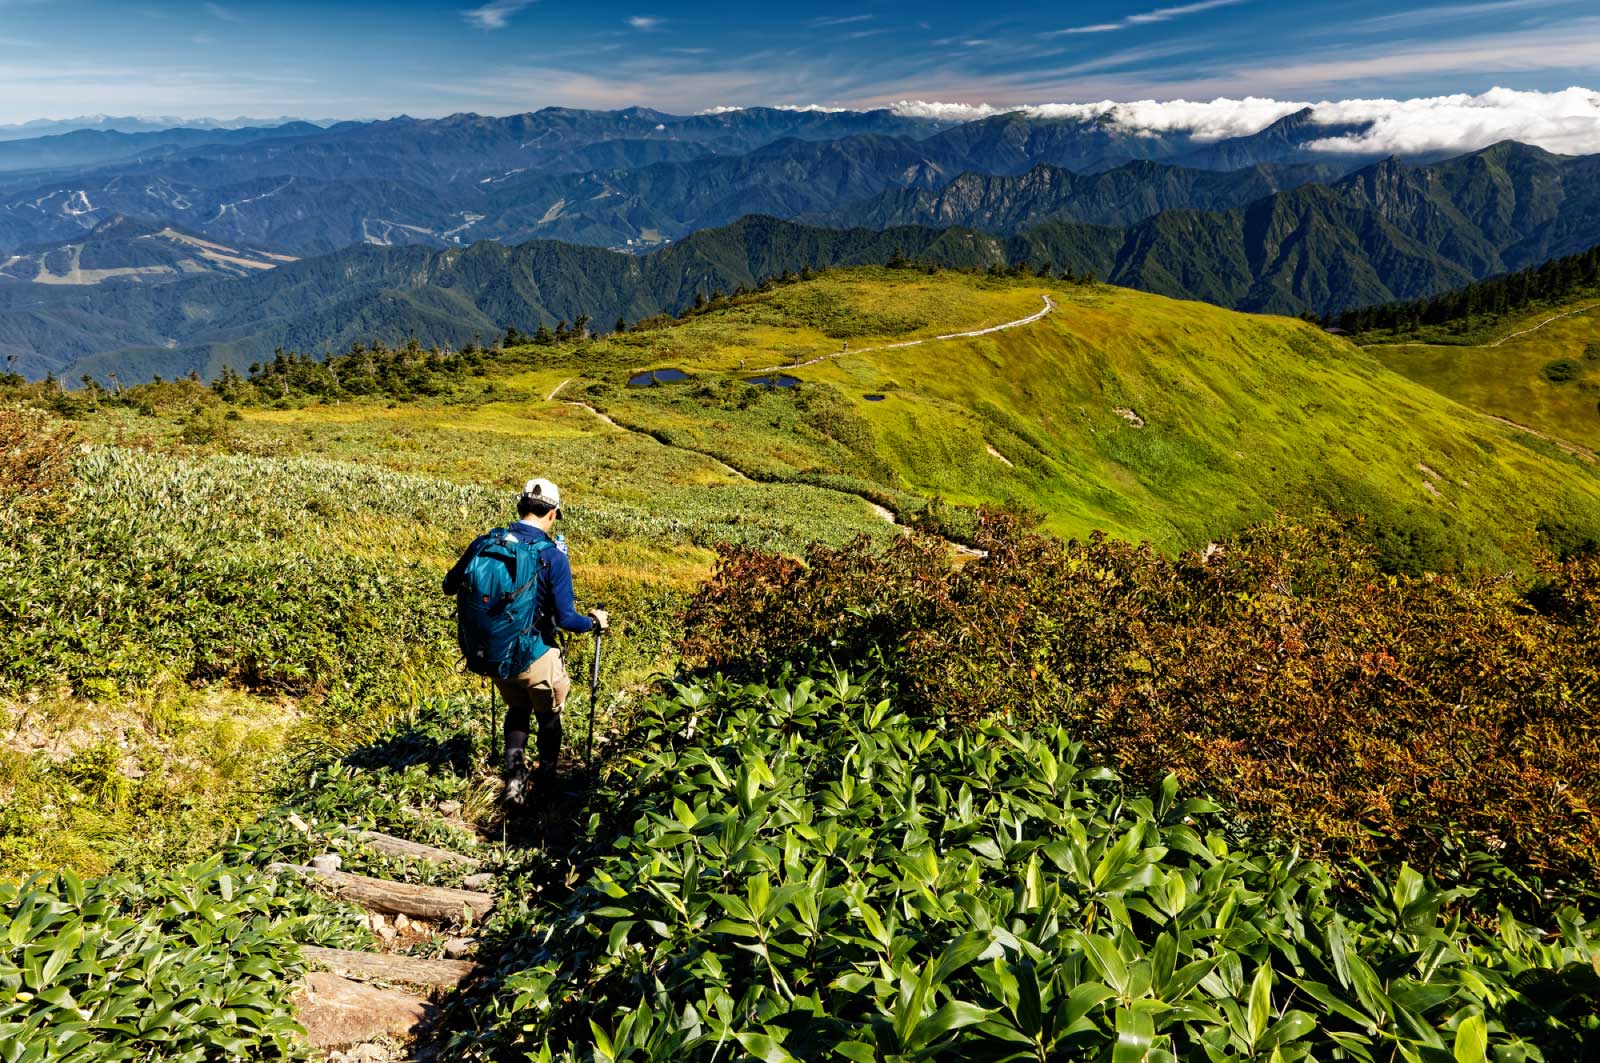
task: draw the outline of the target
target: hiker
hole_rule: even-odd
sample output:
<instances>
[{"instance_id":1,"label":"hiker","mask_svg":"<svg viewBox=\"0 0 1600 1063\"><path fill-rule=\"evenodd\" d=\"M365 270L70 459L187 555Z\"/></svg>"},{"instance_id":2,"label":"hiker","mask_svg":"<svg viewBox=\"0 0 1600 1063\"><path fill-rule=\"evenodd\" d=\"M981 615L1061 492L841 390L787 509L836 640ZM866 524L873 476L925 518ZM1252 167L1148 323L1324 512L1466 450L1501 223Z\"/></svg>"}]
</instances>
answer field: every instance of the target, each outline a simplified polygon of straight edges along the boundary
<instances>
[{"instance_id":1,"label":"hiker","mask_svg":"<svg viewBox=\"0 0 1600 1063\"><path fill-rule=\"evenodd\" d=\"M474 540L443 580L444 593L458 598L458 635L469 670L488 676L506 703L504 803L519 807L526 801L528 773L524 757L532 723L537 722L538 779L542 787L554 780L562 741L561 711L571 686L556 639L558 629L574 633L605 632L610 622L602 608L581 616L574 607L571 571L563 540L552 539L551 532L562 511L559 488L547 479L529 480L517 500L518 520L506 528L498 528Z\"/></svg>"}]
</instances>

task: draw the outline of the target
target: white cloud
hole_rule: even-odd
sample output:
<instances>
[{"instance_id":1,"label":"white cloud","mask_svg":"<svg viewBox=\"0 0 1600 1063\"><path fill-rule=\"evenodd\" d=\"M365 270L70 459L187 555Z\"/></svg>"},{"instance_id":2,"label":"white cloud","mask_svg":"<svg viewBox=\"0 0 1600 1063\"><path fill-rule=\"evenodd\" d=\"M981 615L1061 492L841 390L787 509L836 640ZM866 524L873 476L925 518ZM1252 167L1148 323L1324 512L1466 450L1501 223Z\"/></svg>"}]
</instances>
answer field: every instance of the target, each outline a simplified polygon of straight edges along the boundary
<instances>
[{"instance_id":1,"label":"white cloud","mask_svg":"<svg viewBox=\"0 0 1600 1063\"><path fill-rule=\"evenodd\" d=\"M654 16L636 15L627 19L628 25L635 29L647 31L660 27L665 22L662 18Z\"/></svg>"},{"instance_id":2,"label":"white cloud","mask_svg":"<svg viewBox=\"0 0 1600 1063\"><path fill-rule=\"evenodd\" d=\"M1107 116L1124 129L1151 131L1186 131L1205 141L1254 133L1272 122L1305 106L1300 103L1253 98L1237 99L1220 98L1208 102L1180 100L1159 102L1152 100L1125 102L1106 100L1100 102L993 105L902 100L890 105L895 113L907 116L967 121L1018 110L1041 118L1065 118L1085 120Z\"/></svg>"},{"instance_id":3,"label":"white cloud","mask_svg":"<svg viewBox=\"0 0 1600 1063\"><path fill-rule=\"evenodd\" d=\"M1290 114L1311 106L1313 122L1323 125L1361 125L1362 131L1313 141L1312 151L1410 155L1478 149L1510 138L1564 154L1600 154L1600 92L1576 87L1557 92L1537 92L1495 88L1481 94L1407 99L1352 99L1312 102L1249 97L1238 99L1223 97L1207 101L1177 100L1018 105L1011 106L902 100L890 106L899 115L968 121L1015 110L1045 118L1108 119L1128 131L1186 132L1202 142L1249 135Z\"/></svg>"},{"instance_id":4,"label":"white cloud","mask_svg":"<svg viewBox=\"0 0 1600 1063\"><path fill-rule=\"evenodd\" d=\"M870 21L875 17L871 14L858 14L847 16L820 16L810 20L810 25L818 28L831 27Z\"/></svg>"},{"instance_id":5,"label":"white cloud","mask_svg":"<svg viewBox=\"0 0 1600 1063\"><path fill-rule=\"evenodd\" d=\"M1196 2L1133 14L1116 21L1077 26L1055 31L1055 35L1103 33L1167 21L1188 15L1246 2L1246 0L1198 0Z\"/></svg>"},{"instance_id":6,"label":"white cloud","mask_svg":"<svg viewBox=\"0 0 1600 1063\"><path fill-rule=\"evenodd\" d=\"M215 18L225 21L234 22L242 21L238 12L214 2L208 2L203 5L206 11Z\"/></svg>"},{"instance_id":7,"label":"white cloud","mask_svg":"<svg viewBox=\"0 0 1600 1063\"><path fill-rule=\"evenodd\" d=\"M815 104L799 105L782 104L768 105L764 104L740 106L721 105L703 109L696 113L704 115L712 115L733 113L748 109L752 106L761 106L771 110L818 113L844 113L850 108L834 107Z\"/></svg>"},{"instance_id":8,"label":"white cloud","mask_svg":"<svg viewBox=\"0 0 1600 1063\"><path fill-rule=\"evenodd\" d=\"M504 28L508 23L510 18L531 4L535 0L490 0L479 7L463 10L462 17L479 29L492 30Z\"/></svg>"},{"instance_id":9,"label":"white cloud","mask_svg":"<svg viewBox=\"0 0 1600 1063\"><path fill-rule=\"evenodd\" d=\"M972 121L1019 108L1005 108L984 104L973 104L915 100L900 100L891 104L889 109L902 116L938 119L948 121Z\"/></svg>"},{"instance_id":10,"label":"white cloud","mask_svg":"<svg viewBox=\"0 0 1600 1063\"><path fill-rule=\"evenodd\" d=\"M1371 123L1364 132L1318 141L1311 145L1314 150L1409 154L1474 150L1502 140L1514 139L1563 154L1600 154L1600 92L1575 86L1559 92L1542 93L1495 88L1476 96L1460 95L1404 100L1351 100L1314 104L1314 119L1320 123Z\"/></svg>"},{"instance_id":11,"label":"white cloud","mask_svg":"<svg viewBox=\"0 0 1600 1063\"><path fill-rule=\"evenodd\" d=\"M1357 28L1377 30L1392 30L1407 26L1422 24L1443 25L1447 20L1498 15L1518 11L1534 11L1566 6L1571 0L1486 0L1486 2L1456 3L1412 9L1365 19L1355 24Z\"/></svg>"}]
</instances>

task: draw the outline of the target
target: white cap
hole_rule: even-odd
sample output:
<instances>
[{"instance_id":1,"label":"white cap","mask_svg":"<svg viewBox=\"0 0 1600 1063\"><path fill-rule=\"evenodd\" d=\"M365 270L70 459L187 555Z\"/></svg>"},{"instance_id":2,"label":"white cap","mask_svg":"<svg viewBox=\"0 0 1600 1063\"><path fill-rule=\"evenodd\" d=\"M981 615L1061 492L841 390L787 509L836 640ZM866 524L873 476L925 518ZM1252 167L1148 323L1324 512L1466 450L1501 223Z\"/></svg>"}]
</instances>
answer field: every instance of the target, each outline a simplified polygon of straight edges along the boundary
<instances>
[{"instance_id":1,"label":"white cap","mask_svg":"<svg viewBox=\"0 0 1600 1063\"><path fill-rule=\"evenodd\" d=\"M561 506L561 501L559 489L555 484L547 479L538 478L527 481L520 497L543 501L559 510Z\"/></svg>"}]
</instances>

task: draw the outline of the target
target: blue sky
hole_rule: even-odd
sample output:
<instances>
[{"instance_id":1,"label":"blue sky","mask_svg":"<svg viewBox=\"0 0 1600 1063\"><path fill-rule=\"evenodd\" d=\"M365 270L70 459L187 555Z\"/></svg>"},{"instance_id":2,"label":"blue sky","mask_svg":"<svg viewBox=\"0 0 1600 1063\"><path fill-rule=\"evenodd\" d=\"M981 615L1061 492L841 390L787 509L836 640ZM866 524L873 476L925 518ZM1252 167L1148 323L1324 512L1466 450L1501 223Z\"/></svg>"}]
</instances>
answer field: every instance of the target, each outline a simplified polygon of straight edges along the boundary
<instances>
[{"instance_id":1,"label":"blue sky","mask_svg":"<svg viewBox=\"0 0 1600 1063\"><path fill-rule=\"evenodd\" d=\"M1309 100L1477 93L1494 86L1543 90L1600 85L1600 8L1591 0L1467 0L1455 3L1199 0L1144 3L859 3L824 6L760 3L602 2L471 0L457 4L361 0L349 3L0 0L0 123L89 113L333 118L516 112L549 105L615 107L637 103L685 113L716 106L762 104L879 105L903 99L995 104L1255 96Z\"/></svg>"}]
</instances>

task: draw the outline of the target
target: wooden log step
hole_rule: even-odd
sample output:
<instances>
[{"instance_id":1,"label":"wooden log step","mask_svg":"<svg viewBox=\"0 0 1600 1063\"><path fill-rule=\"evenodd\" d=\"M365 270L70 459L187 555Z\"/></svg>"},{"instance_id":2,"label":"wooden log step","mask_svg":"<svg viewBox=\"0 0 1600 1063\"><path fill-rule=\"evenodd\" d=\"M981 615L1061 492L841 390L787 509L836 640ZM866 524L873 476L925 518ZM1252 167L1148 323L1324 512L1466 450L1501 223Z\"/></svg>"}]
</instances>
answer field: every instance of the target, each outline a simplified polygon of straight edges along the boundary
<instances>
[{"instance_id":1,"label":"wooden log step","mask_svg":"<svg viewBox=\"0 0 1600 1063\"><path fill-rule=\"evenodd\" d=\"M333 973L317 971L309 973L292 1000L297 1019L306 1032L306 1039L311 1047L326 1049L370 1042L379 1039L407 1040L414 1036L435 1016L437 1009L425 999L401 991L369 986Z\"/></svg>"},{"instance_id":2,"label":"wooden log step","mask_svg":"<svg viewBox=\"0 0 1600 1063\"><path fill-rule=\"evenodd\" d=\"M460 865L475 868L481 864L477 858L442 848L412 841L369 830L357 831L358 838L369 847L386 856L419 859L435 863Z\"/></svg>"},{"instance_id":3,"label":"wooden log step","mask_svg":"<svg viewBox=\"0 0 1600 1063\"><path fill-rule=\"evenodd\" d=\"M398 954L375 953L302 945L299 950L306 959L339 975L364 981L379 981L419 986L455 988L477 967L470 961L420 958Z\"/></svg>"},{"instance_id":4,"label":"wooden log step","mask_svg":"<svg viewBox=\"0 0 1600 1063\"><path fill-rule=\"evenodd\" d=\"M339 871L324 871L308 866L274 862L267 869L274 874L294 874L326 885L335 896L358 904L372 911L438 921L467 921L479 919L493 908L494 900L491 894L467 890L406 884Z\"/></svg>"}]
</instances>

